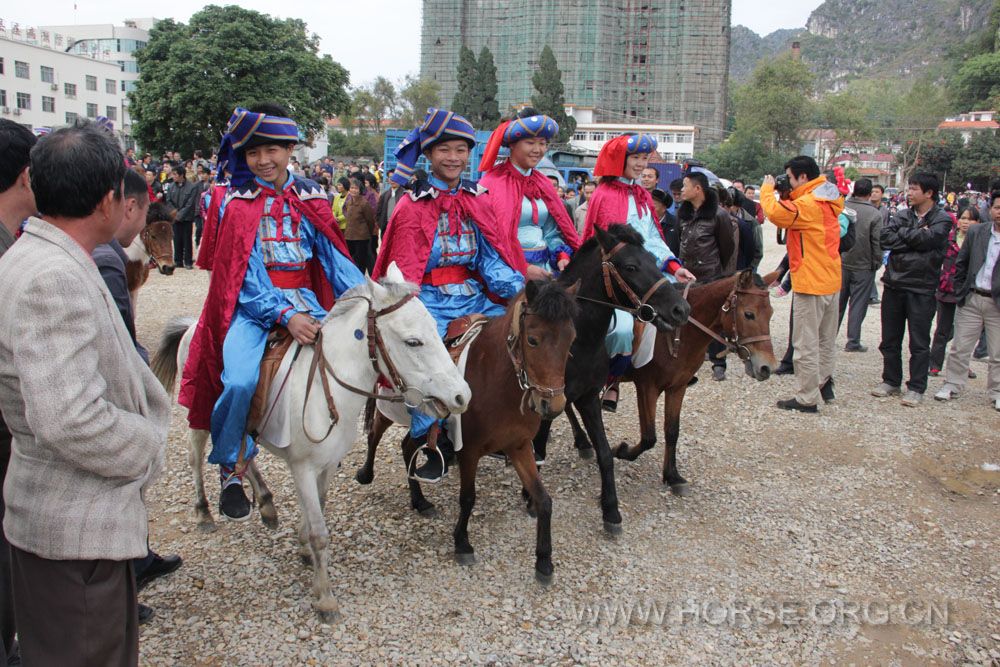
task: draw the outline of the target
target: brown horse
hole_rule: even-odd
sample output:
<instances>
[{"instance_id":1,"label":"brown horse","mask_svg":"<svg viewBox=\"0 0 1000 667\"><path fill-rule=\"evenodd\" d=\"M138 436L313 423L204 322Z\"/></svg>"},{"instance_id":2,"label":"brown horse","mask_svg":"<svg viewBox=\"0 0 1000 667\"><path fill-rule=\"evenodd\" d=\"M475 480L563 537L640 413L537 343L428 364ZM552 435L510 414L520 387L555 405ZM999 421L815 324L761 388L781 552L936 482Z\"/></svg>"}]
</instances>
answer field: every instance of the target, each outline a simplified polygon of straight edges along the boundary
<instances>
[{"instance_id":1,"label":"brown horse","mask_svg":"<svg viewBox=\"0 0 1000 667\"><path fill-rule=\"evenodd\" d=\"M126 268L127 285L134 307L140 289L148 279L151 263L164 275L172 275L174 270L173 255L173 233L172 224L177 212L162 202L152 202L149 208L145 227L125 251L129 259Z\"/></svg>"},{"instance_id":2,"label":"brown horse","mask_svg":"<svg viewBox=\"0 0 1000 667\"><path fill-rule=\"evenodd\" d=\"M455 557L460 565L474 564L474 550L468 539L468 523L476 499L475 482L479 461L483 456L503 452L513 465L530 498L529 510L537 516L535 577L544 584L551 583L553 570L551 555L551 500L538 474L531 442L543 418L552 419L564 409L566 402L564 391L566 364L575 335L573 319L577 311L575 285L567 289L555 282L531 281L502 316L489 321L469 349L465 377L472 391L472 398L461 422L463 446L457 453L460 472L460 515L454 531ZM366 485L372 481L375 452L382 435L391 423L388 417L378 412L369 436L367 459L356 475L357 481ZM411 476L409 482L411 506L422 514L434 513L434 507L424 496L418 482ZM403 457L408 466L418 448L407 435L403 442Z\"/></svg>"},{"instance_id":3,"label":"brown horse","mask_svg":"<svg viewBox=\"0 0 1000 667\"><path fill-rule=\"evenodd\" d=\"M769 323L773 312L766 286L775 279L776 273L761 278L748 269L733 276L691 288L688 298L691 308L690 320L679 331L679 342L671 340L669 336L657 336L653 358L647 365L631 371L627 378L636 384L641 439L633 448L623 441L614 453L617 458L632 461L655 445L657 435L655 423L657 402L661 394L665 394L664 413L666 448L663 467L663 483L669 484L673 493L682 496L688 495L687 481L677 472L676 449L682 404L687 387L704 361L709 344L714 340L723 343L744 361L747 374L759 381L767 380L776 364L769 332Z\"/></svg>"}]
</instances>

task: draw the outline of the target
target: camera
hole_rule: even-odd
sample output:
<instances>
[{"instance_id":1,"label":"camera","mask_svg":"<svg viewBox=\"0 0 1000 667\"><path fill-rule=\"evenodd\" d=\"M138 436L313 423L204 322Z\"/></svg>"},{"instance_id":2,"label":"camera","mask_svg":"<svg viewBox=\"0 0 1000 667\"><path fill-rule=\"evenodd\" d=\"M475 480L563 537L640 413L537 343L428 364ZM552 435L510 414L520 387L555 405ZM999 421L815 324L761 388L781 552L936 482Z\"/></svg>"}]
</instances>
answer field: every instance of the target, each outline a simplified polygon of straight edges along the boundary
<instances>
[{"instance_id":1,"label":"camera","mask_svg":"<svg viewBox=\"0 0 1000 667\"><path fill-rule=\"evenodd\" d=\"M780 198L785 199L788 197L792 189L787 173L779 176L775 180L775 190L779 193Z\"/></svg>"}]
</instances>

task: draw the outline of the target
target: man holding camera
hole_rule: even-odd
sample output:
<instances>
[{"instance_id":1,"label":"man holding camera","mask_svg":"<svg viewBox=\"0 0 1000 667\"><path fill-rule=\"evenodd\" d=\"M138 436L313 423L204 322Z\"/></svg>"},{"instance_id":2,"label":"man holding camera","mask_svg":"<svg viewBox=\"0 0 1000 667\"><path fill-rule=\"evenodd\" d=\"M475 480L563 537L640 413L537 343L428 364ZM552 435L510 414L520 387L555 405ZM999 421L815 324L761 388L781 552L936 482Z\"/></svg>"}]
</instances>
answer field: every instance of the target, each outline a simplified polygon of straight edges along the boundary
<instances>
[{"instance_id":1,"label":"man holding camera","mask_svg":"<svg viewBox=\"0 0 1000 667\"><path fill-rule=\"evenodd\" d=\"M815 160L807 156L797 156L785 164L785 175L776 179L770 175L765 178L761 191L760 202L767 218L777 226L788 230L787 245L792 281L794 326L792 333L797 390L793 398L776 402L779 408L815 414L820 397L828 402L833 400L832 379L841 287L840 228L838 217L844 206L844 200L837 187L822 176Z\"/></svg>"}]
</instances>

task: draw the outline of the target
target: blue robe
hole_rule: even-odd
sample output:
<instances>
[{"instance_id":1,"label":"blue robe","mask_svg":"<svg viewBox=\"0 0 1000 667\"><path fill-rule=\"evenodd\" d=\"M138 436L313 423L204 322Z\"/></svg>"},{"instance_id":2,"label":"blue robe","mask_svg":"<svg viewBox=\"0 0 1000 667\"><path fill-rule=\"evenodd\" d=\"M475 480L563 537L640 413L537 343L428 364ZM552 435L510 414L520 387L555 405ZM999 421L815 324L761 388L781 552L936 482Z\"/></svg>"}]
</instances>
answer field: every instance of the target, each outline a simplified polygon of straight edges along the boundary
<instances>
[{"instance_id":1,"label":"blue robe","mask_svg":"<svg viewBox=\"0 0 1000 667\"><path fill-rule=\"evenodd\" d=\"M517 235L527 263L548 271L556 271L560 252L571 257L573 251L566 243L556 222L549 214L547 206L542 198L534 200L538 213L538 224L534 224L532 203L526 195L521 201L521 212L518 224ZM523 170L513 163L511 166L525 176L531 175L531 170Z\"/></svg>"}]
</instances>

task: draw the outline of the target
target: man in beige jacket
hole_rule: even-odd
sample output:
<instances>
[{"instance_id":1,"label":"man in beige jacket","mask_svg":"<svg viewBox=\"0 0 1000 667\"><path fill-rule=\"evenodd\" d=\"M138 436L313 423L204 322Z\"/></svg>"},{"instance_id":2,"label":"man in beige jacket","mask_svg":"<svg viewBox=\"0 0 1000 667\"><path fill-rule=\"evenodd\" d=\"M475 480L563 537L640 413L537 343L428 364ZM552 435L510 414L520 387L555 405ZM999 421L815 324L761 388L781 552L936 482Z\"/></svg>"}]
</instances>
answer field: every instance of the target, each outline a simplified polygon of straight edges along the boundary
<instances>
[{"instance_id":1,"label":"man in beige jacket","mask_svg":"<svg viewBox=\"0 0 1000 667\"><path fill-rule=\"evenodd\" d=\"M146 554L147 516L142 494L163 466L169 415L169 399L138 355L111 296L91 258L95 246L110 241L122 219L124 158L114 139L90 123L59 129L40 140L31 151L31 183L40 217L30 219L21 238L0 260L0 283L5 289L0 305L0 408L14 439L4 492L6 511L3 528L11 545L14 605L22 656L26 665L137 665L138 653L135 583L130 560Z\"/></svg>"}]
</instances>

